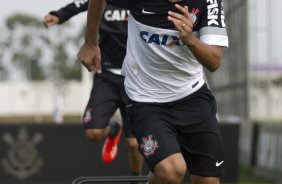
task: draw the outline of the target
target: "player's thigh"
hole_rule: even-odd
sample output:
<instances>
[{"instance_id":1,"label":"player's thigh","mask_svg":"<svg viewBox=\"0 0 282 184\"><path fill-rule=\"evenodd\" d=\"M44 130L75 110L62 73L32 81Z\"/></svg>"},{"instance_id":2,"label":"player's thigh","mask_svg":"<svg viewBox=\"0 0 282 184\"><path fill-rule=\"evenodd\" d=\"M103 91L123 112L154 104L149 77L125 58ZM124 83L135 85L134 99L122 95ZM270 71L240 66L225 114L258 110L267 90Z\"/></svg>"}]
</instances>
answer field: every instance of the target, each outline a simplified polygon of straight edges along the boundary
<instances>
[{"instance_id":1,"label":"player's thigh","mask_svg":"<svg viewBox=\"0 0 282 184\"><path fill-rule=\"evenodd\" d=\"M118 101L119 97L114 88L116 87L111 82L104 79L100 77L95 77L93 86L88 103L85 110L83 118L83 122L86 128L102 128L106 127L109 123L110 118L112 117L116 110L118 106Z\"/></svg>"},{"instance_id":2,"label":"player's thigh","mask_svg":"<svg viewBox=\"0 0 282 184\"><path fill-rule=\"evenodd\" d=\"M123 122L123 133L125 137L126 138L134 138L134 136L131 132L129 125L129 122L126 111L126 104L122 101L121 101L119 106L120 112ZM130 140L132 139L128 139Z\"/></svg>"},{"instance_id":3,"label":"player's thigh","mask_svg":"<svg viewBox=\"0 0 282 184\"><path fill-rule=\"evenodd\" d=\"M132 106L133 109L129 118L129 123L131 131L138 141L139 147L138 149L143 156L145 161L149 167L153 172L154 166L171 155L176 153L180 153L180 147L178 143L176 131L171 123L165 120L166 113L162 113L165 111L161 106L157 106L139 103Z\"/></svg>"},{"instance_id":4,"label":"player's thigh","mask_svg":"<svg viewBox=\"0 0 282 184\"><path fill-rule=\"evenodd\" d=\"M179 132L179 139L181 146L182 153L187 163L190 174L194 175L216 177L221 175L224 171L224 157L220 132L219 128L218 123L215 116L210 118L200 123L185 127L178 127Z\"/></svg>"}]
</instances>

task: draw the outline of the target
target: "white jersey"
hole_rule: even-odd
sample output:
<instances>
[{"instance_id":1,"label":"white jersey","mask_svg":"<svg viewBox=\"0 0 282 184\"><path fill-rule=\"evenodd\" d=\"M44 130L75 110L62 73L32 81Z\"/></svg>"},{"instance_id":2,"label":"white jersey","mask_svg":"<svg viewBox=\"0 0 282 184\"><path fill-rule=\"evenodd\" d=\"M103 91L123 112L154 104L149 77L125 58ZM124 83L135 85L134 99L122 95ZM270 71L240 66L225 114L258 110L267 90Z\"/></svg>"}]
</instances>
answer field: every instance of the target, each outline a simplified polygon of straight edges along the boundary
<instances>
[{"instance_id":1,"label":"white jersey","mask_svg":"<svg viewBox=\"0 0 282 184\"><path fill-rule=\"evenodd\" d=\"M179 32L174 29L169 29L163 26L149 25L136 20L133 13L139 8L133 7L135 8L129 16L128 27L127 53L122 68L122 73L125 77L125 90L130 99L140 102L156 102L158 103L174 101L183 98L196 91L204 84L203 67L195 58L189 48L178 39ZM194 26L198 28L194 30L194 34L198 36L202 41L208 44L228 47L228 40L225 28L215 26ZM194 20L194 23L198 23L196 11L192 16ZM139 10L148 14L149 11ZM147 20L146 18L139 20ZM205 24L199 23L199 25L203 25Z\"/></svg>"}]
</instances>

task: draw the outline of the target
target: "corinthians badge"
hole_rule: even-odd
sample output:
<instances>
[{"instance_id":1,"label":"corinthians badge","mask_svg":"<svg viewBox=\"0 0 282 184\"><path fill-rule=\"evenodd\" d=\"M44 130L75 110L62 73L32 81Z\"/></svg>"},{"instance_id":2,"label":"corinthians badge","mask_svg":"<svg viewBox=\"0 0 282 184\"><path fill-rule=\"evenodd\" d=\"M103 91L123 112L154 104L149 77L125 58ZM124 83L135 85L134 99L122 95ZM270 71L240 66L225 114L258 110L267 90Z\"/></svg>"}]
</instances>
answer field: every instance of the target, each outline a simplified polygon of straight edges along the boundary
<instances>
[{"instance_id":1,"label":"corinthians badge","mask_svg":"<svg viewBox=\"0 0 282 184\"><path fill-rule=\"evenodd\" d=\"M149 156L154 154L156 149L159 147L158 143L157 141L152 139L153 136L151 134L146 138L147 137L143 137L142 142L143 140L143 144L140 145L140 148L143 149L143 154L148 158Z\"/></svg>"},{"instance_id":2,"label":"corinthians badge","mask_svg":"<svg viewBox=\"0 0 282 184\"><path fill-rule=\"evenodd\" d=\"M41 133L36 133L30 140L27 130L24 128L20 128L18 131L17 137L15 138L9 133L5 133L2 137L4 141L9 147L8 151L7 152L7 157L2 160L2 164L6 172L15 177L21 180L23 180L37 173L43 164L43 159L39 158L38 152L36 148L36 145L40 143L42 141L43 137Z\"/></svg>"}]
</instances>

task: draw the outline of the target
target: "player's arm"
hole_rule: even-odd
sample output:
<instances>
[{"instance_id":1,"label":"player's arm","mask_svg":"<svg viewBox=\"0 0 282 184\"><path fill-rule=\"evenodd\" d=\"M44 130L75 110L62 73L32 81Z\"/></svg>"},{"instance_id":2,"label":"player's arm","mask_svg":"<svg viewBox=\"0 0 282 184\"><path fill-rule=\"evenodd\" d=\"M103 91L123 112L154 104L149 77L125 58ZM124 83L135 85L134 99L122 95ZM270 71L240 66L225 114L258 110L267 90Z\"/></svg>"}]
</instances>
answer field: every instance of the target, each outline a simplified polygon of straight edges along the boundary
<instances>
[{"instance_id":1,"label":"player's arm","mask_svg":"<svg viewBox=\"0 0 282 184\"><path fill-rule=\"evenodd\" d=\"M88 5L88 1L75 0L74 2L69 4L62 8L57 11L52 11L47 15L44 18L43 22L45 26L45 27L49 27L53 25L60 24L61 24L67 21L74 16L82 12L83 12L87 11Z\"/></svg>"},{"instance_id":2,"label":"player's arm","mask_svg":"<svg viewBox=\"0 0 282 184\"><path fill-rule=\"evenodd\" d=\"M218 69L221 63L222 53L222 48L221 46L211 45L206 44L194 35L193 34L193 22L192 18L189 13L188 8L187 6L183 7L179 5L175 4L176 8L180 10L183 14L176 13L170 11L169 13L168 20L172 21L174 25L179 32L179 36L182 42L187 45L197 60L206 68L210 71L214 71Z\"/></svg>"},{"instance_id":3,"label":"player's arm","mask_svg":"<svg viewBox=\"0 0 282 184\"><path fill-rule=\"evenodd\" d=\"M77 55L77 56L79 60L88 70L89 71L93 71L94 69L97 73L101 73L101 58L100 49L98 45L98 30L100 22L100 20L106 4L106 0L90 0L88 6L87 21L87 25L84 44L82 45Z\"/></svg>"}]
</instances>

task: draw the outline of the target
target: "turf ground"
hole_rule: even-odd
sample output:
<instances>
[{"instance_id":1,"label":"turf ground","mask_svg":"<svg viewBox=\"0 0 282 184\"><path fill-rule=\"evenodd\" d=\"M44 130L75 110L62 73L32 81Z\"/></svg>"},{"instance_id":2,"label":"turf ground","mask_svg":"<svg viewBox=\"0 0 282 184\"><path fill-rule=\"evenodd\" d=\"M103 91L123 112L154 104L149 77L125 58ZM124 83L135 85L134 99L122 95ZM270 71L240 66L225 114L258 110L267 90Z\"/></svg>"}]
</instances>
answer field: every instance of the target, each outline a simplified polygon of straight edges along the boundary
<instances>
[{"instance_id":1,"label":"turf ground","mask_svg":"<svg viewBox=\"0 0 282 184\"><path fill-rule=\"evenodd\" d=\"M256 176L253 170L245 168L246 167L240 167L240 172L239 183L237 184L279 184L279 182L277 182L266 179Z\"/></svg>"}]
</instances>

